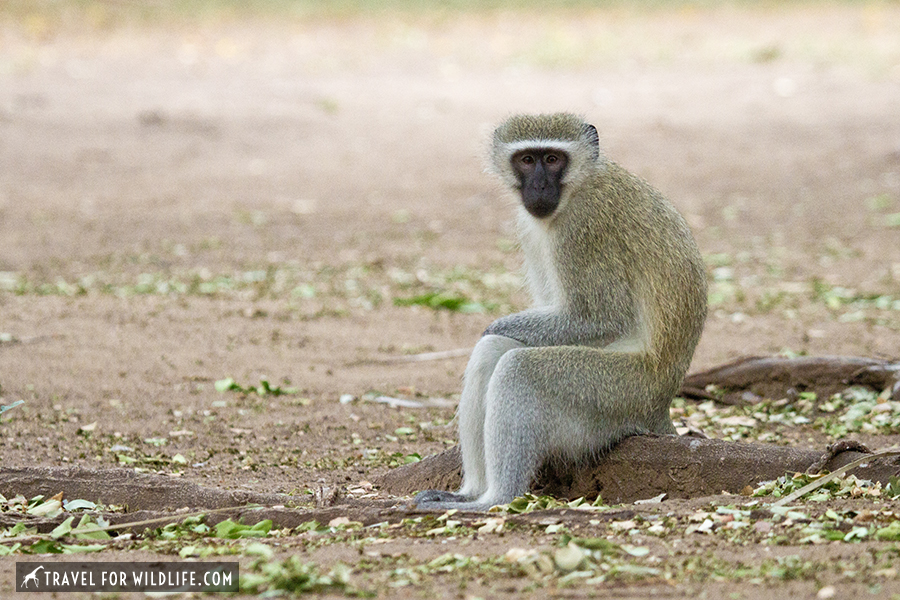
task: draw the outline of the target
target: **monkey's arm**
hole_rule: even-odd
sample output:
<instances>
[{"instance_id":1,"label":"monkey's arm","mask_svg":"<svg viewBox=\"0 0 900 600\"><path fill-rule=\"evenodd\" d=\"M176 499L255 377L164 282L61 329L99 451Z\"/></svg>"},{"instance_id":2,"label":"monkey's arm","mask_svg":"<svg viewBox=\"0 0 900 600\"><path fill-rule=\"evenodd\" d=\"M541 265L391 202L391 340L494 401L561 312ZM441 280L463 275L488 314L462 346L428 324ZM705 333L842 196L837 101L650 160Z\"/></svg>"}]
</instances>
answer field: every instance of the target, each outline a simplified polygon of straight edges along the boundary
<instances>
[{"instance_id":1,"label":"monkey's arm","mask_svg":"<svg viewBox=\"0 0 900 600\"><path fill-rule=\"evenodd\" d=\"M588 319L553 308L542 307L530 309L499 318L485 330L484 335L498 335L513 339L531 347L571 345L602 347L628 335L632 329L624 319Z\"/></svg>"}]
</instances>

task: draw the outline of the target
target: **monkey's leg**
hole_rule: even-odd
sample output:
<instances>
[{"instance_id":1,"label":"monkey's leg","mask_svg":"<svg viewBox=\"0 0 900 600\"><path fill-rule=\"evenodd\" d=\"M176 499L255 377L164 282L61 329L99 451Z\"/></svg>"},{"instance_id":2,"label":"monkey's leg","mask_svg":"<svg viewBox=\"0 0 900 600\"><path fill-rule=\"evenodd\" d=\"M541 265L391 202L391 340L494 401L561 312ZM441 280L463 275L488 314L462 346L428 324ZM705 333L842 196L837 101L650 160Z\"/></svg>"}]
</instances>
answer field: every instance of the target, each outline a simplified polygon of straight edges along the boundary
<instances>
[{"instance_id":1,"label":"monkey's leg","mask_svg":"<svg viewBox=\"0 0 900 600\"><path fill-rule=\"evenodd\" d=\"M477 343L468 362L464 376L463 388L458 409L458 425L463 464L463 481L461 489L456 493L437 490L430 490L419 493L414 500L416 504L436 502L460 502L470 500L479 496L487 489L485 470L484 441L485 401L488 385L499 361L508 350L524 347L520 342L506 337L494 335L485 335Z\"/></svg>"},{"instance_id":2,"label":"monkey's leg","mask_svg":"<svg viewBox=\"0 0 900 600\"><path fill-rule=\"evenodd\" d=\"M674 432L668 413L670 397L660 391L655 373L649 373L641 355L570 346L515 349L505 354L498 363L487 390L484 430L484 448L487 488L478 498L468 502L438 502L424 507L437 509L486 510L495 504L504 504L527 491L538 468L550 457L577 459L606 448L628 435L650 432L669 433Z\"/></svg>"}]
</instances>

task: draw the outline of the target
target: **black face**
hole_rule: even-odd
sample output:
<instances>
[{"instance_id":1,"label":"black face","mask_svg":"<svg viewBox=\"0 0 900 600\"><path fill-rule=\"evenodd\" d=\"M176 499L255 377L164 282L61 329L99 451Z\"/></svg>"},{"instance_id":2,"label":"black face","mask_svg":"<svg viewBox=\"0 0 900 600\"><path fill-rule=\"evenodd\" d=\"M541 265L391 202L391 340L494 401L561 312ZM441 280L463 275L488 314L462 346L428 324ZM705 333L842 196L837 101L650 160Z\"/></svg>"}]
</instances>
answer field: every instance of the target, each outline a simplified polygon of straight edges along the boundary
<instances>
[{"instance_id":1,"label":"black face","mask_svg":"<svg viewBox=\"0 0 900 600\"><path fill-rule=\"evenodd\" d=\"M558 206L562 187L561 180L568 163L568 154L558 150L537 148L525 150L515 153L511 159L512 166L520 182L523 205L535 218L545 218L551 215Z\"/></svg>"}]
</instances>

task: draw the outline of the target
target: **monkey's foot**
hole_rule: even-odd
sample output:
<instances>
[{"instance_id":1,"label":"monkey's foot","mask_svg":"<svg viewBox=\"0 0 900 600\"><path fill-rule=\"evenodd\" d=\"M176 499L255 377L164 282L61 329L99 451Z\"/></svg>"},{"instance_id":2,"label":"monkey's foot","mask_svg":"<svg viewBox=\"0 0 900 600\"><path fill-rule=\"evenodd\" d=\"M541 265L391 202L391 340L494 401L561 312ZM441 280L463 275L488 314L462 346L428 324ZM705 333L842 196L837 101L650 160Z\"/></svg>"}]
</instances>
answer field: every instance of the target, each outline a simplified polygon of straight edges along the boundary
<instances>
[{"instance_id":1,"label":"monkey's foot","mask_svg":"<svg viewBox=\"0 0 900 600\"><path fill-rule=\"evenodd\" d=\"M481 498L473 498L463 494L456 493L438 490L427 490L417 494L413 501L417 509L429 511L443 511L455 509L463 511L486 511L500 502L483 501Z\"/></svg>"},{"instance_id":2,"label":"monkey's foot","mask_svg":"<svg viewBox=\"0 0 900 600\"><path fill-rule=\"evenodd\" d=\"M457 510L465 512L485 512L489 510L498 503L490 502L482 502L478 500L467 500L463 497L456 495L463 501L453 500L452 495L447 493L450 498L446 501L442 501L438 499L428 502L417 502L416 507L419 510L441 512L452 510Z\"/></svg>"},{"instance_id":3,"label":"monkey's foot","mask_svg":"<svg viewBox=\"0 0 900 600\"><path fill-rule=\"evenodd\" d=\"M438 490L427 490L417 494L413 501L417 505L423 508L430 508L426 505L432 503L457 502L466 502L471 499L461 494Z\"/></svg>"}]
</instances>

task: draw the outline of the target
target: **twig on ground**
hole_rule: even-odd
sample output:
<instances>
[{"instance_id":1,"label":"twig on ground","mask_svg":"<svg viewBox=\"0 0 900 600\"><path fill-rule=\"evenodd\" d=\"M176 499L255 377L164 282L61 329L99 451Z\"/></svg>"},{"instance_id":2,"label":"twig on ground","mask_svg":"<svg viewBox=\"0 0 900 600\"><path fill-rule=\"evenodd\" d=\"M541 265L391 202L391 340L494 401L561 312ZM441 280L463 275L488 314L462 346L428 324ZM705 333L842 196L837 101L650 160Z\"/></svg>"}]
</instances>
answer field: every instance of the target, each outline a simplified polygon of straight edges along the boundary
<instances>
[{"instance_id":1,"label":"twig on ground","mask_svg":"<svg viewBox=\"0 0 900 600\"><path fill-rule=\"evenodd\" d=\"M771 504L770 507L781 507L794 501L808 493L813 491L821 487L830 481L863 464L869 462L878 457L893 456L900 456L900 446L896 446L891 448L869 454L847 464L831 473L820 478L795 491L781 499Z\"/></svg>"},{"instance_id":2,"label":"twig on ground","mask_svg":"<svg viewBox=\"0 0 900 600\"><path fill-rule=\"evenodd\" d=\"M345 366L354 366L372 364L390 364L413 363L458 358L468 356L471 352L473 348L461 348L457 349L422 353L409 355L400 355L383 358L360 360L345 364Z\"/></svg>"}]
</instances>

